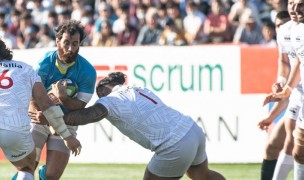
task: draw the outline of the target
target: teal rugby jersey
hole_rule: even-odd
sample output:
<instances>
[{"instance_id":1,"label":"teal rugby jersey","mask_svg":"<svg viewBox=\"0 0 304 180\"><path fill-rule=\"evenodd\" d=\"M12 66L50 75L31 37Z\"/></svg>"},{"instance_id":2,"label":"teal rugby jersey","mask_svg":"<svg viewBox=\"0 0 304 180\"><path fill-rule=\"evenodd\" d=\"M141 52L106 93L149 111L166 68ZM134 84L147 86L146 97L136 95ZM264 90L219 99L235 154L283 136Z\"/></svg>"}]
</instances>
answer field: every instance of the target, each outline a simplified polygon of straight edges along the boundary
<instances>
[{"instance_id":1,"label":"teal rugby jersey","mask_svg":"<svg viewBox=\"0 0 304 180\"><path fill-rule=\"evenodd\" d=\"M79 90L77 98L83 101L88 103L92 97L95 89L96 77L96 71L92 65L85 58L80 55L78 55L75 62L68 65L61 64L57 59L57 50L55 51L51 51L46 53L44 57L40 60L37 67L35 68L38 74L41 78L42 82L46 88L50 88L51 84L61 79L67 78L77 83Z\"/></svg>"}]
</instances>

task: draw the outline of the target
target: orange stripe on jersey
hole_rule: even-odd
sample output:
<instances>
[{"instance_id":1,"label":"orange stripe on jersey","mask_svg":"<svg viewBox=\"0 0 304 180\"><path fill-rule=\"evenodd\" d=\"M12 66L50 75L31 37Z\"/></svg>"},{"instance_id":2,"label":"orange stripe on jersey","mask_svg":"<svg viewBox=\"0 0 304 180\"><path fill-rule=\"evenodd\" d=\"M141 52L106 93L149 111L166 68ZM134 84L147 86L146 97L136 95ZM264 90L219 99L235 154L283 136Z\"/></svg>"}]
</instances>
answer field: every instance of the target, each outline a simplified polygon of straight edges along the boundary
<instances>
[{"instance_id":1,"label":"orange stripe on jersey","mask_svg":"<svg viewBox=\"0 0 304 180\"><path fill-rule=\"evenodd\" d=\"M277 48L272 48L257 46L250 46L246 47L241 47L241 94L267 93L271 92L271 88L272 84L276 81L277 76L278 60L278 52Z\"/></svg>"}]
</instances>

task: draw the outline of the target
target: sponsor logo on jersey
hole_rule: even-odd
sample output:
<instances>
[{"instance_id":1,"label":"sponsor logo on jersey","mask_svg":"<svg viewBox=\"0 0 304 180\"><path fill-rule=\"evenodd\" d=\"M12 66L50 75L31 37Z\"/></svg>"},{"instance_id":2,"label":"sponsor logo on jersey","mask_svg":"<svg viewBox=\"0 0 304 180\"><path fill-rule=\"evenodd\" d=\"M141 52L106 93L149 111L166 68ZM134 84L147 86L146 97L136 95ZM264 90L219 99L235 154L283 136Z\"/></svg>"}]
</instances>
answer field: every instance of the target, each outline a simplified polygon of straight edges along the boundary
<instances>
[{"instance_id":1,"label":"sponsor logo on jersey","mask_svg":"<svg viewBox=\"0 0 304 180\"><path fill-rule=\"evenodd\" d=\"M301 37L299 36L296 37L296 42L300 42L301 41Z\"/></svg>"},{"instance_id":2,"label":"sponsor logo on jersey","mask_svg":"<svg viewBox=\"0 0 304 180\"><path fill-rule=\"evenodd\" d=\"M296 113L296 108L292 108L288 110L291 112L294 116Z\"/></svg>"},{"instance_id":3,"label":"sponsor logo on jersey","mask_svg":"<svg viewBox=\"0 0 304 180\"><path fill-rule=\"evenodd\" d=\"M8 63L0 62L0 67L16 68L22 68L22 65L15 63Z\"/></svg>"},{"instance_id":4,"label":"sponsor logo on jersey","mask_svg":"<svg viewBox=\"0 0 304 180\"><path fill-rule=\"evenodd\" d=\"M285 37L284 35L284 40L287 41L291 41L291 39L290 35L286 35Z\"/></svg>"},{"instance_id":5,"label":"sponsor logo on jersey","mask_svg":"<svg viewBox=\"0 0 304 180\"><path fill-rule=\"evenodd\" d=\"M288 56L293 57L291 58L296 58L296 52L294 51L288 51Z\"/></svg>"}]
</instances>

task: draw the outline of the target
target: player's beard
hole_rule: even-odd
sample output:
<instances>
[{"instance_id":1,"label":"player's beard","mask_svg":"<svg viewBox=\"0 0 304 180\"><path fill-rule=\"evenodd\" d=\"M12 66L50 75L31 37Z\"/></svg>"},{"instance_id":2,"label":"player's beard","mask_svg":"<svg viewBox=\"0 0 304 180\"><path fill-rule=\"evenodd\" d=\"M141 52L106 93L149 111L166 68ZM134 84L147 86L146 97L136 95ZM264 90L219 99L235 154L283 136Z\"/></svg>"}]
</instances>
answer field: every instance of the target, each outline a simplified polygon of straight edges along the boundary
<instances>
[{"instance_id":1,"label":"player's beard","mask_svg":"<svg viewBox=\"0 0 304 180\"><path fill-rule=\"evenodd\" d=\"M75 52L67 51L69 52L64 52L64 49L59 46L58 47L58 53L59 59L62 63L66 63L68 64L73 62L76 61L77 55L78 57L79 47Z\"/></svg>"}]
</instances>

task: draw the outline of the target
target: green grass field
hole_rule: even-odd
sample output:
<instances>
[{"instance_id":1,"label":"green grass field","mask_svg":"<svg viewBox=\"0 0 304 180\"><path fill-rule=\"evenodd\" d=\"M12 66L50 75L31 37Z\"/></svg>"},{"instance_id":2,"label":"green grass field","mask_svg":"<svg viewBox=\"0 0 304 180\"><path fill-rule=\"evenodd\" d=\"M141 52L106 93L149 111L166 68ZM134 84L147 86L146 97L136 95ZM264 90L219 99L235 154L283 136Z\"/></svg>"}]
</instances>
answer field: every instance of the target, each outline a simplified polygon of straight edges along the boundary
<instances>
[{"instance_id":1,"label":"green grass field","mask_svg":"<svg viewBox=\"0 0 304 180\"><path fill-rule=\"evenodd\" d=\"M145 168L145 164L82 164L70 163L67 168L63 175L62 180L84 180L82 179L91 180L138 180L142 179ZM210 164L210 168L217 171L221 173L225 176L227 180L260 180L260 164ZM14 167L10 164L6 162L0 162L0 180L10 180L15 171ZM288 180L292 180L293 175L290 173ZM181 180L190 180L185 175ZM38 179L38 175L36 173L36 179Z\"/></svg>"}]
</instances>

